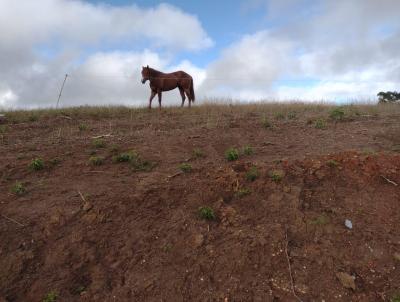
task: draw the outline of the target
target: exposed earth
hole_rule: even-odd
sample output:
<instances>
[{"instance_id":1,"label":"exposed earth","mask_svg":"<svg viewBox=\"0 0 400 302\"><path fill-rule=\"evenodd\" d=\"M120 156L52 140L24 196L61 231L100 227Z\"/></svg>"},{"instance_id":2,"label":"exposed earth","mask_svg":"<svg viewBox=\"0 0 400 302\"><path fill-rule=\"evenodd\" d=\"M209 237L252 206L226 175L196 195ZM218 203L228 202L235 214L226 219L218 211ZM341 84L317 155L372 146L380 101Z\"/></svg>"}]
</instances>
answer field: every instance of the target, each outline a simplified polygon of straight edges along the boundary
<instances>
[{"instance_id":1,"label":"exposed earth","mask_svg":"<svg viewBox=\"0 0 400 302\"><path fill-rule=\"evenodd\" d=\"M347 107L336 116L329 107L296 105L200 106L189 109L172 108L152 111L123 108L80 108L55 111L8 112L0 130L0 301L267 301L400 301L400 107L371 106ZM236 148L240 154L237 160L227 161L226 150ZM207 211L208 217L200 216L200 207Z\"/></svg>"}]
</instances>

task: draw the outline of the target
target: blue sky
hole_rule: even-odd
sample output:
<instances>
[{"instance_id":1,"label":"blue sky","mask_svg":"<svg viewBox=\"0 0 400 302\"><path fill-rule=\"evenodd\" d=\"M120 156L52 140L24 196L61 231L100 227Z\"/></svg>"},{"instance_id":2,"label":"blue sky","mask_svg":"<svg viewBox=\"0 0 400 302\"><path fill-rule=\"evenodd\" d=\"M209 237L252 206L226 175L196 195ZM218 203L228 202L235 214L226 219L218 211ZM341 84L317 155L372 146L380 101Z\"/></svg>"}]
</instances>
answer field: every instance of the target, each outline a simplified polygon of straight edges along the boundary
<instances>
[{"instance_id":1,"label":"blue sky","mask_svg":"<svg viewBox=\"0 0 400 302\"><path fill-rule=\"evenodd\" d=\"M64 93L65 105L110 104L145 105L149 94L148 87L140 83L140 70L142 65L149 65L162 71L185 70L193 76L199 102L209 99L233 99L243 101L279 101L302 100L307 102L324 101L343 102L356 100L375 100L379 91L398 90L400 78L400 23L398 16L400 1L386 0L252 0L192 1L176 0L166 1L144 0L40 0L23 2L12 0L0 0L0 69L0 107L35 107L52 106L65 73L70 74ZM174 91L165 94L165 100L171 104L179 104L179 93Z\"/></svg>"}]
</instances>

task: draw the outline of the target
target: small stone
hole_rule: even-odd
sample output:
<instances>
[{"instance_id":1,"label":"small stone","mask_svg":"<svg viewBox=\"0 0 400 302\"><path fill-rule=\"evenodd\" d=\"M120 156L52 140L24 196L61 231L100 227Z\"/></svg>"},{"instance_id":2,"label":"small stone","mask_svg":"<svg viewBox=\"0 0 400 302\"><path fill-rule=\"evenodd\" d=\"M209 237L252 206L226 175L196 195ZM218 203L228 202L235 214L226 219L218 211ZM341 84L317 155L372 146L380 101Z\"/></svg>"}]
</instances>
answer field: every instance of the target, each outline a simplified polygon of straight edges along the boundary
<instances>
[{"instance_id":1,"label":"small stone","mask_svg":"<svg viewBox=\"0 0 400 302\"><path fill-rule=\"evenodd\" d=\"M356 286L355 285L355 277L348 274L344 272L338 272L336 275L336 276L339 280L343 286L343 287L348 288L354 290L355 290Z\"/></svg>"},{"instance_id":2,"label":"small stone","mask_svg":"<svg viewBox=\"0 0 400 302\"><path fill-rule=\"evenodd\" d=\"M193 244L195 248L200 247L204 242L204 236L202 234L198 234L194 236Z\"/></svg>"},{"instance_id":3,"label":"small stone","mask_svg":"<svg viewBox=\"0 0 400 302\"><path fill-rule=\"evenodd\" d=\"M352 222L350 220L346 219L345 221L345 225L348 229L352 229L353 227Z\"/></svg>"}]
</instances>

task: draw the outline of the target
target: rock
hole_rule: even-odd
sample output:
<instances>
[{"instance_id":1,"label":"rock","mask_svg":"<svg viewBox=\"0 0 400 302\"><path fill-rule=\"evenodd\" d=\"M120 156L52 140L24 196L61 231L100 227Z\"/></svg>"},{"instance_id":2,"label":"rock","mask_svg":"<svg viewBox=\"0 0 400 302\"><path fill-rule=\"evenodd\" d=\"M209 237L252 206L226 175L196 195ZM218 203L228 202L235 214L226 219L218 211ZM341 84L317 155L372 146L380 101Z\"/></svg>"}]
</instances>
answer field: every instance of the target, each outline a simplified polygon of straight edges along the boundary
<instances>
[{"instance_id":1,"label":"rock","mask_svg":"<svg viewBox=\"0 0 400 302\"><path fill-rule=\"evenodd\" d=\"M336 276L339 280L343 286L344 287L350 289L355 290L356 286L355 285L355 277L348 274L344 272L339 272L335 274L337 275Z\"/></svg>"},{"instance_id":2,"label":"rock","mask_svg":"<svg viewBox=\"0 0 400 302\"><path fill-rule=\"evenodd\" d=\"M395 252L393 256L395 260L400 261L400 253L399 252Z\"/></svg>"},{"instance_id":3,"label":"rock","mask_svg":"<svg viewBox=\"0 0 400 302\"><path fill-rule=\"evenodd\" d=\"M204 236L201 234L196 234L194 237L193 242L194 248L200 247L204 242Z\"/></svg>"},{"instance_id":4,"label":"rock","mask_svg":"<svg viewBox=\"0 0 400 302\"><path fill-rule=\"evenodd\" d=\"M346 219L345 221L345 225L348 229L352 229L353 227L352 222L350 220Z\"/></svg>"}]
</instances>

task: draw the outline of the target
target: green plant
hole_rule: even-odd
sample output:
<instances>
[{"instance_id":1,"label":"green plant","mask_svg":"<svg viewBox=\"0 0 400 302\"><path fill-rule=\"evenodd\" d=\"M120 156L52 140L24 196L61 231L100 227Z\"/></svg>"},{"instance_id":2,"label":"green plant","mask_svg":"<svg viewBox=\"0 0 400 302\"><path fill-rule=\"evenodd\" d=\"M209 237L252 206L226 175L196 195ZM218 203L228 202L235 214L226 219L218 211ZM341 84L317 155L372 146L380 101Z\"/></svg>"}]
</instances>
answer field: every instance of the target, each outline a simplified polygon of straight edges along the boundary
<instances>
[{"instance_id":1,"label":"green plant","mask_svg":"<svg viewBox=\"0 0 400 302\"><path fill-rule=\"evenodd\" d=\"M36 115L35 114L31 114L28 119L30 122L34 122L38 120L40 118Z\"/></svg>"},{"instance_id":2,"label":"green plant","mask_svg":"<svg viewBox=\"0 0 400 302\"><path fill-rule=\"evenodd\" d=\"M324 119L320 118L316 120L315 119L314 126L317 129L326 129L326 121Z\"/></svg>"},{"instance_id":3,"label":"green plant","mask_svg":"<svg viewBox=\"0 0 400 302\"><path fill-rule=\"evenodd\" d=\"M390 302L400 302L400 293L398 293L394 294L390 299Z\"/></svg>"},{"instance_id":4,"label":"green plant","mask_svg":"<svg viewBox=\"0 0 400 302\"><path fill-rule=\"evenodd\" d=\"M315 225L324 225L328 223L329 222L329 218L327 217L323 214L324 215L321 215L317 217L310 221L310 224Z\"/></svg>"},{"instance_id":5,"label":"green plant","mask_svg":"<svg viewBox=\"0 0 400 302\"><path fill-rule=\"evenodd\" d=\"M290 111L287 116L289 120L290 119L296 119L297 117L297 116L296 112L292 111Z\"/></svg>"},{"instance_id":6,"label":"green plant","mask_svg":"<svg viewBox=\"0 0 400 302\"><path fill-rule=\"evenodd\" d=\"M54 302L56 301L58 296L56 292L54 291L49 292L47 295L46 295L42 301L43 302Z\"/></svg>"},{"instance_id":7,"label":"green plant","mask_svg":"<svg viewBox=\"0 0 400 302\"><path fill-rule=\"evenodd\" d=\"M252 155L254 152L252 148L253 147L247 146L246 145L243 149L243 154L248 155Z\"/></svg>"},{"instance_id":8,"label":"green plant","mask_svg":"<svg viewBox=\"0 0 400 302\"><path fill-rule=\"evenodd\" d=\"M235 194L238 197L243 197L250 194L251 192L251 190L247 188L241 188L237 190Z\"/></svg>"},{"instance_id":9,"label":"green plant","mask_svg":"<svg viewBox=\"0 0 400 302\"><path fill-rule=\"evenodd\" d=\"M229 161L234 161L238 159L239 157L239 153L237 149L233 148L229 148L225 153L225 158Z\"/></svg>"},{"instance_id":10,"label":"green plant","mask_svg":"<svg viewBox=\"0 0 400 302\"><path fill-rule=\"evenodd\" d=\"M285 115L281 112L276 112L274 116L276 120L280 120L285 119Z\"/></svg>"},{"instance_id":11,"label":"green plant","mask_svg":"<svg viewBox=\"0 0 400 302\"><path fill-rule=\"evenodd\" d=\"M213 209L209 207L205 206L199 208L199 214L200 218L207 220L215 220L216 218L216 216Z\"/></svg>"},{"instance_id":12,"label":"green plant","mask_svg":"<svg viewBox=\"0 0 400 302\"><path fill-rule=\"evenodd\" d=\"M162 248L163 250L163 251L167 253L171 251L172 249L172 244L170 243L165 244Z\"/></svg>"},{"instance_id":13,"label":"green plant","mask_svg":"<svg viewBox=\"0 0 400 302\"><path fill-rule=\"evenodd\" d=\"M345 116L345 112L343 108L341 107L339 107L332 110L329 115L331 119L336 120L336 121L343 120Z\"/></svg>"},{"instance_id":14,"label":"green plant","mask_svg":"<svg viewBox=\"0 0 400 302\"><path fill-rule=\"evenodd\" d=\"M139 171L145 171L147 172L152 170L156 165L157 164L147 160L142 160L140 157L135 160L132 161L131 164L134 170Z\"/></svg>"},{"instance_id":15,"label":"green plant","mask_svg":"<svg viewBox=\"0 0 400 302\"><path fill-rule=\"evenodd\" d=\"M328 160L327 163L328 166L333 168L339 166L339 163L336 161L332 159L330 160Z\"/></svg>"},{"instance_id":16,"label":"green plant","mask_svg":"<svg viewBox=\"0 0 400 302\"><path fill-rule=\"evenodd\" d=\"M12 193L16 194L17 195L22 195L26 193L26 190L24 186L21 182L18 181L17 180L11 189Z\"/></svg>"},{"instance_id":17,"label":"green plant","mask_svg":"<svg viewBox=\"0 0 400 302\"><path fill-rule=\"evenodd\" d=\"M78 128L80 131L84 131L88 129L88 126L85 124L80 124L78 127Z\"/></svg>"},{"instance_id":18,"label":"green plant","mask_svg":"<svg viewBox=\"0 0 400 302\"><path fill-rule=\"evenodd\" d=\"M8 131L8 127L5 125L0 125L0 134L3 134L7 132Z\"/></svg>"},{"instance_id":19,"label":"green plant","mask_svg":"<svg viewBox=\"0 0 400 302\"><path fill-rule=\"evenodd\" d=\"M257 167L254 166L252 167L247 171L246 175L246 179L249 181L253 181L257 179L259 175L259 171L258 171Z\"/></svg>"},{"instance_id":20,"label":"green plant","mask_svg":"<svg viewBox=\"0 0 400 302\"><path fill-rule=\"evenodd\" d=\"M92 143L93 147L98 148L103 148L107 145L106 144L104 140L99 138L100 139L94 139Z\"/></svg>"},{"instance_id":21,"label":"green plant","mask_svg":"<svg viewBox=\"0 0 400 302\"><path fill-rule=\"evenodd\" d=\"M187 173L191 172L192 170L192 166L188 163L183 163L179 165L179 168L182 172Z\"/></svg>"},{"instance_id":22,"label":"green plant","mask_svg":"<svg viewBox=\"0 0 400 302\"><path fill-rule=\"evenodd\" d=\"M205 157L205 156L204 152L200 149L199 148L195 148L193 151L193 156L196 158L201 158Z\"/></svg>"},{"instance_id":23,"label":"green plant","mask_svg":"<svg viewBox=\"0 0 400 302\"><path fill-rule=\"evenodd\" d=\"M272 127L272 125L266 117L265 116L262 120L262 126L267 129L273 128Z\"/></svg>"},{"instance_id":24,"label":"green plant","mask_svg":"<svg viewBox=\"0 0 400 302\"><path fill-rule=\"evenodd\" d=\"M139 154L137 152L133 151L129 151L129 152L122 153L118 155L112 157L113 162L133 162L133 161L138 159L139 158Z\"/></svg>"},{"instance_id":25,"label":"green plant","mask_svg":"<svg viewBox=\"0 0 400 302\"><path fill-rule=\"evenodd\" d=\"M40 158L36 158L34 159L33 159L29 165L29 169L31 170L38 171L43 169L44 167L44 163L42 159Z\"/></svg>"},{"instance_id":26,"label":"green plant","mask_svg":"<svg viewBox=\"0 0 400 302\"><path fill-rule=\"evenodd\" d=\"M103 164L104 163L104 159L103 157L95 156L91 156L89 159L90 164L95 166L99 166Z\"/></svg>"},{"instance_id":27,"label":"green plant","mask_svg":"<svg viewBox=\"0 0 400 302\"><path fill-rule=\"evenodd\" d=\"M282 171L274 170L272 171L270 171L269 174L270 178L275 182L279 182L283 179L283 175Z\"/></svg>"}]
</instances>

